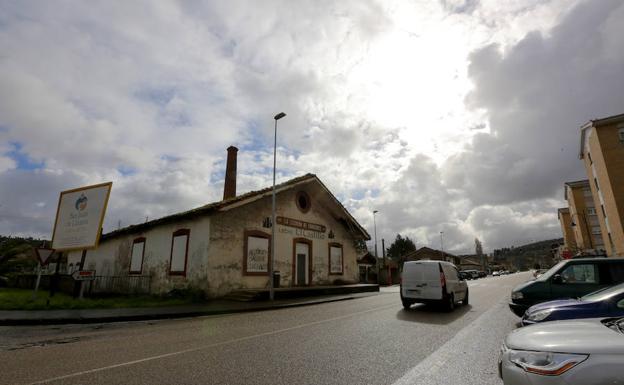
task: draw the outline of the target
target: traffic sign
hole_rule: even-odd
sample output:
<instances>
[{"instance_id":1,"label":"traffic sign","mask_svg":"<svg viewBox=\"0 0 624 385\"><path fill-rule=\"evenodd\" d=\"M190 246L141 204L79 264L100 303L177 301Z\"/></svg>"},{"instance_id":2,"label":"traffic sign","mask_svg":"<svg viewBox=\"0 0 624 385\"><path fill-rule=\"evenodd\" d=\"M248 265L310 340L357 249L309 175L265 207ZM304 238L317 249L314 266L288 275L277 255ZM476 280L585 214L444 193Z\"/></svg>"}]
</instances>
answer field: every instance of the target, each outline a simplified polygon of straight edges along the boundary
<instances>
[{"instance_id":1,"label":"traffic sign","mask_svg":"<svg viewBox=\"0 0 624 385\"><path fill-rule=\"evenodd\" d=\"M96 271L94 270L85 270L79 271L81 270L73 272L72 274L72 278L77 281L91 281L95 280L96 276Z\"/></svg>"},{"instance_id":2,"label":"traffic sign","mask_svg":"<svg viewBox=\"0 0 624 385\"><path fill-rule=\"evenodd\" d=\"M46 248L36 248L35 251L41 265L41 266L45 266L48 262L50 256L54 253L54 249Z\"/></svg>"}]
</instances>

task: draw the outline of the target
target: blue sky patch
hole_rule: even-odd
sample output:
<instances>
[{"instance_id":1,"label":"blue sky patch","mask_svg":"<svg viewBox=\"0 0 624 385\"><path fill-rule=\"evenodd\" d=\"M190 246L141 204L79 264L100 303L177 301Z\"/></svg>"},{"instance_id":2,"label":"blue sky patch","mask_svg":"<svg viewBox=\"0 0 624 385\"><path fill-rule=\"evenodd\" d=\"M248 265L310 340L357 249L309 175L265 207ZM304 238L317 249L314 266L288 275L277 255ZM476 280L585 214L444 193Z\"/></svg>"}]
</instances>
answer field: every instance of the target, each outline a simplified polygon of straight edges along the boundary
<instances>
[{"instance_id":1,"label":"blue sky patch","mask_svg":"<svg viewBox=\"0 0 624 385\"><path fill-rule=\"evenodd\" d=\"M126 176L131 176L136 174L137 172L138 171L134 168L128 166L122 165L117 168L117 170L121 175Z\"/></svg>"},{"instance_id":2,"label":"blue sky patch","mask_svg":"<svg viewBox=\"0 0 624 385\"><path fill-rule=\"evenodd\" d=\"M176 162L180 160L181 159L180 157L168 154L165 154L160 156L160 159L169 162Z\"/></svg>"},{"instance_id":3,"label":"blue sky patch","mask_svg":"<svg viewBox=\"0 0 624 385\"><path fill-rule=\"evenodd\" d=\"M14 160L17 164L17 169L22 170L32 170L39 169L43 168L45 164L43 161L39 162L34 161L31 157L22 150L23 146L20 142L10 142L10 145L13 149L6 153L7 156Z\"/></svg>"},{"instance_id":4,"label":"blue sky patch","mask_svg":"<svg viewBox=\"0 0 624 385\"><path fill-rule=\"evenodd\" d=\"M140 99L157 105L163 107L167 105L176 94L176 87L171 87L164 86L162 87L157 87L145 88L138 91L134 94Z\"/></svg>"}]
</instances>

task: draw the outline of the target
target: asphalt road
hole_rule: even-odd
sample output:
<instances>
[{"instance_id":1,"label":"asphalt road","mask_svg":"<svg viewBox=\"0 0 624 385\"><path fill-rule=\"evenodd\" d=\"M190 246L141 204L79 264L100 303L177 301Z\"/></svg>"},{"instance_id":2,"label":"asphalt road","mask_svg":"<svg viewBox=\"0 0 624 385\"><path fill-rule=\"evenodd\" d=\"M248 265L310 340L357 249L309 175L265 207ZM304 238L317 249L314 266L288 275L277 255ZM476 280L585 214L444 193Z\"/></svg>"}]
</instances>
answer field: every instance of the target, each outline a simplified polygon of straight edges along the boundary
<instances>
[{"instance_id":1,"label":"asphalt road","mask_svg":"<svg viewBox=\"0 0 624 385\"><path fill-rule=\"evenodd\" d=\"M512 287L530 278L528 272L501 277L492 277L469 282L471 304L449 314L417 304L408 311L402 309L397 287L384 288L378 296L282 310L171 320L109 324L26 327L0 327L0 384L329 384L502 384L497 375L496 361L502 338L515 327L518 320L505 305Z\"/></svg>"}]
</instances>

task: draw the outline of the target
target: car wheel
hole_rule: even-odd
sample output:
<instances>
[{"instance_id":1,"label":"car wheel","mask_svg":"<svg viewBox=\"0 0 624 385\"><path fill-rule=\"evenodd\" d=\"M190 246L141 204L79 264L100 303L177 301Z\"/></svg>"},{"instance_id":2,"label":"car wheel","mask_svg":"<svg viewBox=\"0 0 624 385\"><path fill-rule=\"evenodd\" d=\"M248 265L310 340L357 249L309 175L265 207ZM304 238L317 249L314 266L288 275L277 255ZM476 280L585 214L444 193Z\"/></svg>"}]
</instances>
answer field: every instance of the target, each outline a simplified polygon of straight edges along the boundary
<instances>
[{"instance_id":1,"label":"car wheel","mask_svg":"<svg viewBox=\"0 0 624 385\"><path fill-rule=\"evenodd\" d=\"M455 299L453 294L451 294L447 297L446 310L450 312L451 312L454 310L455 306Z\"/></svg>"},{"instance_id":2,"label":"car wheel","mask_svg":"<svg viewBox=\"0 0 624 385\"><path fill-rule=\"evenodd\" d=\"M411 302L406 300L402 300L402 304L405 310L411 309L410 308L411 304L412 304Z\"/></svg>"},{"instance_id":3,"label":"car wheel","mask_svg":"<svg viewBox=\"0 0 624 385\"><path fill-rule=\"evenodd\" d=\"M467 306L469 303L469 292L467 288L466 290L465 297L462 301L462 305L465 306Z\"/></svg>"}]
</instances>

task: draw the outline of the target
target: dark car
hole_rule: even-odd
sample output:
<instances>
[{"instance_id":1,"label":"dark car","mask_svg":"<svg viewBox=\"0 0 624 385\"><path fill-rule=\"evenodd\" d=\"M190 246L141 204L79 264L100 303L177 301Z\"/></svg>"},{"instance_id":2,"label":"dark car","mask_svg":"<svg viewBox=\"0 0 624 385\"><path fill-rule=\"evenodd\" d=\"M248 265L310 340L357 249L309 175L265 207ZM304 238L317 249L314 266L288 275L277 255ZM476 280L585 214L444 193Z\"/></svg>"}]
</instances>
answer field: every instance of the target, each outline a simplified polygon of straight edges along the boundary
<instances>
[{"instance_id":1,"label":"dark car","mask_svg":"<svg viewBox=\"0 0 624 385\"><path fill-rule=\"evenodd\" d=\"M467 280L470 279L470 274L464 271L459 271L459 278L463 280Z\"/></svg>"},{"instance_id":2,"label":"dark car","mask_svg":"<svg viewBox=\"0 0 624 385\"><path fill-rule=\"evenodd\" d=\"M527 282L516 287L512 290L509 308L521 318L528 308L536 304L558 299L578 298L603 288L615 285L624 282L624 258L586 258L584 259L571 259L562 261L534 280Z\"/></svg>"},{"instance_id":3,"label":"dark car","mask_svg":"<svg viewBox=\"0 0 624 385\"><path fill-rule=\"evenodd\" d=\"M479 271L478 274L479 278L482 278L487 277L487 273L484 271Z\"/></svg>"},{"instance_id":4,"label":"dark car","mask_svg":"<svg viewBox=\"0 0 624 385\"><path fill-rule=\"evenodd\" d=\"M568 319L610 317L624 317L624 283L617 285L602 289L584 296L578 299L574 299L551 301L538 304L531 307L526 311L521 322L524 326L542 322Z\"/></svg>"}]
</instances>

